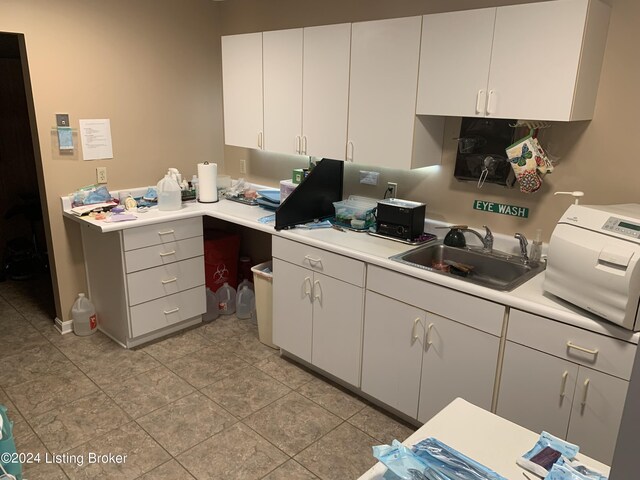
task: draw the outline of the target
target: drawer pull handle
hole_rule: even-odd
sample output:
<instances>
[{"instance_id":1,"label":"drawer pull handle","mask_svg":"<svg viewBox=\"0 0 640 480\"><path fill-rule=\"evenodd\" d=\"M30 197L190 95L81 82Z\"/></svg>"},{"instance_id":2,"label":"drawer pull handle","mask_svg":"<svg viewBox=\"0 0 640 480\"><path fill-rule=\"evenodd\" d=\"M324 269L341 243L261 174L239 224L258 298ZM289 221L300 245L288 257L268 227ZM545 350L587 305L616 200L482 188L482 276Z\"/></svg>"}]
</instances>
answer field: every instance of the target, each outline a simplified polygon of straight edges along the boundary
<instances>
[{"instance_id":1,"label":"drawer pull handle","mask_svg":"<svg viewBox=\"0 0 640 480\"><path fill-rule=\"evenodd\" d=\"M583 388L583 397L581 403L583 409L586 405L587 401L587 397L590 383L590 379L588 378L584 381Z\"/></svg>"},{"instance_id":2,"label":"drawer pull handle","mask_svg":"<svg viewBox=\"0 0 640 480\"><path fill-rule=\"evenodd\" d=\"M420 317L418 317L414 320L413 324L411 336L411 343L412 345L416 342L415 341L419 339L415 332L417 326L420 320Z\"/></svg>"},{"instance_id":3,"label":"drawer pull handle","mask_svg":"<svg viewBox=\"0 0 640 480\"><path fill-rule=\"evenodd\" d=\"M311 255L306 255L304 258L308 260L311 264L315 264L322 263L322 259L320 258L316 258L309 256Z\"/></svg>"},{"instance_id":4,"label":"drawer pull handle","mask_svg":"<svg viewBox=\"0 0 640 480\"><path fill-rule=\"evenodd\" d=\"M567 342L567 347L570 348L589 354L594 355L594 356L598 354L599 350L597 349L588 349L574 344L570 341Z\"/></svg>"},{"instance_id":5,"label":"drawer pull handle","mask_svg":"<svg viewBox=\"0 0 640 480\"><path fill-rule=\"evenodd\" d=\"M560 397L563 398L565 397L566 393L566 385L568 377L569 372L568 371L564 371L562 378L561 390Z\"/></svg>"},{"instance_id":6,"label":"drawer pull handle","mask_svg":"<svg viewBox=\"0 0 640 480\"><path fill-rule=\"evenodd\" d=\"M166 235L175 233L175 232L172 228L171 230L163 231L158 231L158 234L161 235Z\"/></svg>"},{"instance_id":7,"label":"drawer pull handle","mask_svg":"<svg viewBox=\"0 0 640 480\"><path fill-rule=\"evenodd\" d=\"M434 327L434 323L430 323L427 328L425 345L425 349L432 345L432 339L431 335L433 327Z\"/></svg>"},{"instance_id":8,"label":"drawer pull handle","mask_svg":"<svg viewBox=\"0 0 640 480\"><path fill-rule=\"evenodd\" d=\"M165 310L164 313L166 315L178 312L179 311L179 307L177 307L171 310Z\"/></svg>"},{"instance_id":9,"label":"drawer pull handle","mask_svg":"<svg viewBox=\"0 0 640 480\"><path fill-rule=\"evenodd\" d=\"M177 281L177 277L173 277L173 278L165 280L161 280L162 285L163 284L167 284L172 283Z\"/></svg>"},{"instance_id":10,"label":"drawer pull handle","mask_svg":"<svg viewBox=\"0 0 640 480\"><path fill-rule=\"evenodd\" d=\"M167 252L163 252L159 254L162 257L173 255L177 252L174 250L171 251Z\"/></svg>"}]
</instances>

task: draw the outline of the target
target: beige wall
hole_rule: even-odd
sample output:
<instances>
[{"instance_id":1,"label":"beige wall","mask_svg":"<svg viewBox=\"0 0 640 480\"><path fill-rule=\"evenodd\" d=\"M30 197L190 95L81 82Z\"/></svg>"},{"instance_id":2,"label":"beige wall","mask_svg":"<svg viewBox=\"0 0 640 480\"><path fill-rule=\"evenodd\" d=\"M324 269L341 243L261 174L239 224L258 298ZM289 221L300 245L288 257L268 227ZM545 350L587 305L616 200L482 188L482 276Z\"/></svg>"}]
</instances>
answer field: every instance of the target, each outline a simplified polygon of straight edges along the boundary
<instances>
[{"instance_id":1,"label":"beige wall","mask_svg":"<svg viewBox=\"0 0 640 480\"><path fill-rule=\"evenodd\" d=\"M3 0L0 4L0 31L21 33L25 35L42 160L41 174L45 184L47 209L51 233L48 249L54 253L53 274L58 317L68 319L76 293L86 289L83 260L78 226L62 219L59 198L80 186L95 183L95 167L107 166L110 190L156 184L168 167L176 167L189 176L196 173L196 163L206 160L223 161L221 113L218 6L210 0ZM71 157L59 155L50 129L55 125L55 113L69 113L73 127L78 127L78 119L109 118L111 122L114 156L111 160L83 162L78 149Z\"/></svg>"},{"instance_id":2,"label":"beige wall","mask_svg":"<svg viewBox=\"0 0 640 480\"><path fill-rule=\"evenodd\" d=\"M582 190L586 192L584 203L599 204L640 202L636 175L639 171L633 147L635 132L640 126L637 114L640 109L640 96L636 88L640 83L640 65L633 48L640 43L640 29L636 26L640 15L640 3L636 0L611 0L612 13L595 114L592 121L555 125L544 134L544 143L550 153L561 158L556 171L545 178L542 190L530 195L488 184L479 191L475 184L459 182L453 178L456 142L453 138L458 137L460 118L447 119L442 166L414 171L381 170L380 187L360 186L357 173L365 166L347 164L345 172L345 194L355 194L382 197L387 180L398 182L400 198L427 202L427 216L449 222L480 226L486 223L498 232L509 234L520 231L531 237L541 227L545 240L549 237L557 220L570 203L569 198L553 197L553 191ZM393 0L377 1L345 0L232 0L224 3L221 9L222 33L226 34L268 30L351 21L357 21L526 2L506 0ZM288 157L282 166L272 167L279 156L227 146L224 155L228 172L238 176L238 159L250 158L248 177L272 185L289 175L289 167L293 164L304 165L303 158ZM530 218L522 219L475 211L471 207L475 198L529 207ZM544 75L544 52L535 51L535 25L525 33L531 36L531 49L528 56L532 70L521 74Z\"/></svg>"}]
</instances>

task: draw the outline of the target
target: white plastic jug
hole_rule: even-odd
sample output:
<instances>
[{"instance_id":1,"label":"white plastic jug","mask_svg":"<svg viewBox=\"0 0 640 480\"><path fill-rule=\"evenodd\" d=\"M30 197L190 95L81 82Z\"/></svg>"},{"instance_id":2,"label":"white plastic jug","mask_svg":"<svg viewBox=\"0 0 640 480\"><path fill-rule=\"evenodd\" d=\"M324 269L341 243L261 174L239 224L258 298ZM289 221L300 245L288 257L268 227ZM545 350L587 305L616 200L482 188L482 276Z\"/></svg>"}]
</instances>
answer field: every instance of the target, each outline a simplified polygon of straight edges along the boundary
<instances>
[{"instance_id":1,"label":"white plastic jug","mask_svg":"<svg viewBox=\"0 0 640 480\"><path fill-rule=\"evenodd\" d=\"M243 286L246 286L251 290L255 292L254 286L253 282L247 279L244 279L239 283L237 292L238 291L239 292L242 290Z\"/></svg>"},{"instance_id":2,"label":"white plastic jug","mask_svg":"<svg viewBox=\"0 0 640 480\"><path fill-rule=\"evenodd\" d=\"M236 309L236 290L225 282L221 288L216 292L218 298L219 312L224 315L231 314L235 313Z\"/></svg>"},{"instance_id":3,"label":"white plastic jug","mask_svg":"<svg viewBox=\"0 0 640 480\"><path fill-rule=\"evenodd\" d=\"M219 308L219 302L216 293L206 287L206 311L202 317L203 322L207 322L215 320L220 315Z\"/></svg>"},{"instance_id":4,"label":"white plastic jug","mask_svg":"<svg viewBox=\"0 0 640 480\"><path fill-rule=\"evenodd\" d=\"M252 317L255 311L255 294L247 285L243 285L237 296L236 316L240 319L248 319Z\"/></svg>"},{"instance_id":5,"label":"white plastic jug","mask_svg":"<svg viewBox=\"0 0 640 480\"><path fill-rule=\"evenodd\" d=\"M73 321L73 329L75 334L81 336L87 336L93 334L97 329L97 316L92 303L84 294L80 292L72 308L71 313Z\"/></svg>"},{"instance_id":6,"label":"white plastic jug","mask_svg":"<svg viewBox=\"0 0 640 480\"><path fill-rule=\"evenodd\" d=\"M169 211L181 209L181 189L178 183L168 174L157 183L158 209L162 211Z\"/></svg>"}]
</instances>

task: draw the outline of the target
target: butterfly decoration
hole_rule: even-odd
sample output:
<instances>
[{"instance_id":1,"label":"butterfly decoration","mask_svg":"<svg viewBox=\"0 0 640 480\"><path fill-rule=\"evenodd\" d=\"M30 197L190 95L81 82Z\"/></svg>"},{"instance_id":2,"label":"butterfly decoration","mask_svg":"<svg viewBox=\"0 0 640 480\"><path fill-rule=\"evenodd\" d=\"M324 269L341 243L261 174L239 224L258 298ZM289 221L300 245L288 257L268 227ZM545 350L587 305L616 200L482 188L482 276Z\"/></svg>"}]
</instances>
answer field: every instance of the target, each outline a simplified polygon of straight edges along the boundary
<instances>
[{"instance_id":1,"label":"butterfly decoration","mask_svg":"<svg viewBox=\"0 0 640 480\"><path fill-rule=\"evenodd\" d=\"M528 159L531 159L533 155L531 151L530 151L528 146L525 142L522 147L521 155L513 158L511 160L512 163L516 164L521 167L526 165Z\"/></svg>"}]
</instances>

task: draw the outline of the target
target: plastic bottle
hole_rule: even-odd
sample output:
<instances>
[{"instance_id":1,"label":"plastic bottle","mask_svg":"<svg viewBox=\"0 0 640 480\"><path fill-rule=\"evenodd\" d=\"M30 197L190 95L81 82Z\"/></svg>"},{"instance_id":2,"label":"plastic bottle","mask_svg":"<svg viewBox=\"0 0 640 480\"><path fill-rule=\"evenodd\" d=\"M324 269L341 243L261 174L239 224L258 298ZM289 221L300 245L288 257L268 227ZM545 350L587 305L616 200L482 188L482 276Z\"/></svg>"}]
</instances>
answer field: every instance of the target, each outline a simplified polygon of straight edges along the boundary
<instances>
[{"instance_id":1,"label":"plastic bottle","mask_svg":"<svg viewBox=\"0 0 640 480\"><path fill-rule=\"evenodd\" d=\"M206 288L206 312L202 315L203 322L209 322L215 320L220 315L219 308L219 302L218 297L215 292L208 288Z\"/></svg>"},{"instance_id":2,"label":"plastic bottle","mask_svg":"<svg viewBox=\"0 0 640 480\"><path fill-rule=\"evenodd\" d=\"M93 334L97 329L97 316L92 302L86 297L84 293L79 293L71 311L71 315L73 320L73 329L75 334L81 336L87 336Z\"/></svg>"},{"instance_id":3,"label":"plastic bottle","mask_svg":"<svg viewBox=\"0 0 640 480\"><path fill-rule=\"evenodd\" d=\"M532 262L540 262L542 253L541 229L537 229L536 236L535 240L532 243L529 256L529 260Z\"/></svg>"},{"instance_id":4,"label":"plastic bottle","mask_svg":"<svg viewBox=\"0 0 640 480\"><path fill-rule=\"evenodd\" d=\"M191 185L192 183L192 189L194 189L195 190L196 200L199 198L199 181L197 175L193 175L192 178Z\"/></svg>"},{"instance_id":5,"label":"plastic bottle","mask_svg":"<svg viewBox=\"0 0 640 480\"><path fill-rule=\"evenodd\" d=\"M255 294L247 285L243 285L239 292L237 296L237 303L236 314L237 318L242 319L248 319L252 317L255 311Z\"/></svg>"},{"instance_id":6,"label":"plastic bottle","mask_svg":"<svg viewBox=\"0 0 640 480\"><path fill-rule=\"evenodd\" d=\"M222 286L216 293L218 298L219 312L224 315L231 314L235 313L236 309L236 290L226 282Z\"/></svg>"},{"instance_id":7,"label":"plastic bottle","mask_svg":"<svg viewBox=\"0 0 640 480\"><path fill-rule=\"evenodd\" d=\"M238 290L236 291L240 292L242 289L242 287L246 285L249 289L255 292L254 285L249 279L246 278L240 282L238 286Z\"/></svg>"},{"instance_id":8,"label":"plastic bottle","mask_svg":"<svg viewBox=\"0 0 640 480\"><path fill-rule=\"evenodd\" d=\"M168 173L164 178L159 181L157 185L158 203L158 210L165 211L177 210L181 208L181 190L179 185Z\"/></svg>"}]
</instances>

